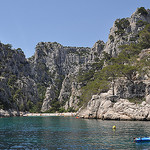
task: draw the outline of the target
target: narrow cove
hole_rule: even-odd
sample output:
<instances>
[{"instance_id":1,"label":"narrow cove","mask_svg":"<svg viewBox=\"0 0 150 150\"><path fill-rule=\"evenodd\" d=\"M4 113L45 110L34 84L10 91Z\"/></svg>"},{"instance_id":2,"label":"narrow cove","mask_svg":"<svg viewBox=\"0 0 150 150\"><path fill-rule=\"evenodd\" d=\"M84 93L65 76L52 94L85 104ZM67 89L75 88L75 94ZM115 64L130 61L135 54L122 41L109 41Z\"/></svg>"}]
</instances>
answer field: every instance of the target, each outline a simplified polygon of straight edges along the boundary
<instances>
[{"instance_id":1,"label":"narrow cove","mask_svg":"<svg viewBox=\"0 0 150 150\"><path fill-rule=\"evenodd\" d=\"M139 144L133 142L133 137L146 136L150 136L150 122L142 121L143 122L138 121L134 122L135 121L107 121L88 119L77 119L74 117L52 116L50 117L36 116L34 117L18 117L0 118L0 149L131 149L133 150L138 148L141 149L149 149L150 145L149 143ZM112 125L116 125L116 130L112 130Z\"/></svg>"}]
</instances>

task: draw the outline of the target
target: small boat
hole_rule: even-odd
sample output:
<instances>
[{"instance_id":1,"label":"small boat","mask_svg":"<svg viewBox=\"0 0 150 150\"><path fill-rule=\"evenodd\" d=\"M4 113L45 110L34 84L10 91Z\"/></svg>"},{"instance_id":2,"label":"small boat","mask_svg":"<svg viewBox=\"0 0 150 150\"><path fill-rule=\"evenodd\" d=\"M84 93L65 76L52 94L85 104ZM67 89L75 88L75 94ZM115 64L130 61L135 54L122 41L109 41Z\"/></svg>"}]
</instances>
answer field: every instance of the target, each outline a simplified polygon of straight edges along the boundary
<instances>
[{"instance_id":1,"label":"small boat","mask_svg":"<svg viewBox=\"0 0 150 150\"><path fill-rule=\"evenodd\" d=\"M138 143L141 142L150 142L150 137L140 137L138 138L134 138L134 141Z\"/></svg>"}]
</instances>

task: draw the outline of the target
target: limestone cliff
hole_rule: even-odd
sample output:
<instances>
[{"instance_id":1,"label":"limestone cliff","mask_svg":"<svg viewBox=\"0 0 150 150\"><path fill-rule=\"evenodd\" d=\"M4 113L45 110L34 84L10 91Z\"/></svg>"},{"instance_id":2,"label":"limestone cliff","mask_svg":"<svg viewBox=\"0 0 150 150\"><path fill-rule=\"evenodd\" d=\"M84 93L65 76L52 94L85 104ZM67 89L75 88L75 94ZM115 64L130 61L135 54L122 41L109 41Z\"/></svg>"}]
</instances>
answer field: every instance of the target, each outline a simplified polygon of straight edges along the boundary
<instances>
[{"instance_id":1,"label":"limestone cliff","mask_svg":"<svg viewBox=\"0 0 150 150\"><path fill-rule=\"evenodd\" d=\"M78 116L82 117L83 118L90 118L105 119L110 120L108 119L119 120L150 120L150 80L136 81L133 83L127 80L123 79L120 79L116 81L115 90L115 95L112 94L112 89L111 89L106 93L102 93L98 95L93 95L91 99L88 103L86 107L78 111ZM138 103L132 101L132 97L133 99L134 97L138 98Z\"/></svg>"},{"instance_id":2,"label":"limestone cliff","mask_svg":"<svg viewBox=\"0 0 150 150\"><path fill-rule=\"evenodd\" d=\"M133 43L137 43L137 41L139 37L138 33L144 28L145 24L150 23L150 10L148 9L144 15L144 13L139 11L139 9L137 9L131 16L130 18L126 18L118 19L114 22L113 26L110 30L109 37L107 42L104 48L104 51L108 53L113 56L117 56L120 51L119 46L121 45Z\"/></svg>"},{"instance_id":3,"label":"limestone cliff","mask_svg":"<svg viewBox=\"0 0 150 150\"><path fill-rule=\"evenodd\" d=\"M7 45L0 43L0 103L1 109L7 109L11 108L17 110L22 110L22 111L26 110L28 101L35 103L38 101L37 91L37 87L35 82L33 78L32 79L33 75L31 72L30 64L29 64L24 55L22 50L21 49L13 50L11 49L11 45L7 44Z\"/></svg>"},{"instance_id":4,"label":"limestone cliff","mask_svg":"<svg viewBox=\"0 0 150 150\"><path fill-rule=\"evenodd\" d=\"M104 81L100 88L96 85L102 79L96 79L101 69L111 64L110 59L115 58L122 52L120 45L129 44L133 43L136 45L141 37L140 32L145 29L146 25L150 23L150 10L145 10L144 8L140 8L129 18L117 19L110 31L109 37L106 43L100 40L95 43L92 48L86 47L70 47L64 46L56 42L41 42L36 45L35 54L30 58L26 59L22 50L20 49L12 49L10 44L4 44L0 43L0 108L6 110L20 111L43 112L48 111L52 112L59 111L75 111L84 106L84 109L80 109L79 114L81 116L86 116L94 118L109 118L105 110L105 106L111 110L111 111L116 113L117 104L119 105L123 102L128 103L125 99L129 99L137 97L143 99L145 98L147 103L149 103L149 68L144 66L142 72L143 72L143 76L139 73L135 72L134 75L135 80L132 82L126 78L123 81L122 78L115 78L115 80L111 80L111 77L107 79L110 81L109 87ZM86 96L87 101L85 101L83 94L88 91L87 85L95 86L97 90L94 90ZM140 54L138 59L149 59L148 50L147 48ZM143 106L147 109L149 108L148 104L142 103L139 107ZM97 98L89 98L93 95L97 94L98 92ZM117 103L111 102L115 99ZM131 66L136 63L135 62L129 65ZM130 62L125 62L122 64L126 64ZM93 80L96 82L92 85ZM99 89L104 86L106 88ZM121 99L121 101L117 100Z\"/></svg>"}]
</instances>

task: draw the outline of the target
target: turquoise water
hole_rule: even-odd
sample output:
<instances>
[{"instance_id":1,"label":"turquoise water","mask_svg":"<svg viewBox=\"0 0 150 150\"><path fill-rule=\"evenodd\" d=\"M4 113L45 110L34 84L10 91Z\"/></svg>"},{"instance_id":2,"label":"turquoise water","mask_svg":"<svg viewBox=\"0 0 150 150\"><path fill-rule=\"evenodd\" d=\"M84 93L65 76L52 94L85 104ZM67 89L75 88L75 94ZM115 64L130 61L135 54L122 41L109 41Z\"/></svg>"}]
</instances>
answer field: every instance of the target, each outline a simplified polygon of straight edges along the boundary
<instances>
[{"instance_id":1,"label":"turquoise water","mask_svg":"<svg viewBox=\"0 0 150 150\"><path fill-rule=\"evenodd\" d=\"M13 117L11 118L0 118L0 149L41 149L75 150L85 150L91 150L98 149L103 150L130 149L132 150L137 149L141 150L141 149L145 150L150 149L150 143L137 144L133 142L133 137L144 136L150 136L150 122L141 122L119 121L107 121L95 120L77 119L73 117ZM116 125L116 131L112 131L112 125Z\"/></svg>"}]
</instances>

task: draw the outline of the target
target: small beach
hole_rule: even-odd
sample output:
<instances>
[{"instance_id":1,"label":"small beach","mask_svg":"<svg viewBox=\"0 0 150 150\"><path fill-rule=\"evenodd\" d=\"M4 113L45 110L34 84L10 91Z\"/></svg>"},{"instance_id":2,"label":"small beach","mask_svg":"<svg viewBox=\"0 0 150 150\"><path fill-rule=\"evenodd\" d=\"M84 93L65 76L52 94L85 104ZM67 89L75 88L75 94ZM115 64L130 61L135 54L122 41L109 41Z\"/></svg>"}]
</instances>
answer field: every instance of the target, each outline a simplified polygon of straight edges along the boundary
<instances>
[{"instance_id":1,"label":"small beach","mask_svg":"<svg viewBox=\"0 0 150 150\"><path fill-rule=\"evenodd\" d=\"M76 116L76 113L72 113L68 112L69 113L27 113L23 115L23 117L36 116L64 116L66 117L69 116L67 117L72 116Z\"/></svg>"}]
</instances>

